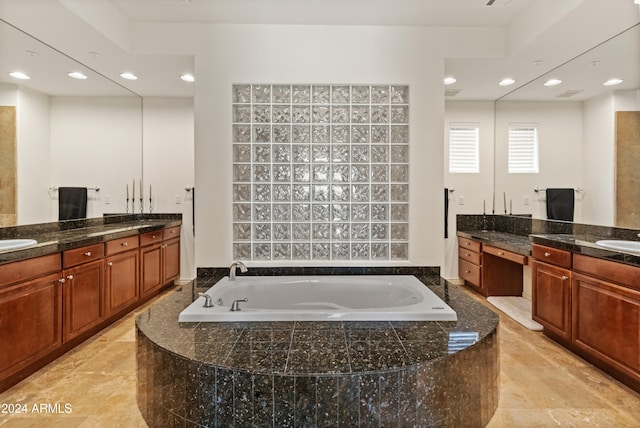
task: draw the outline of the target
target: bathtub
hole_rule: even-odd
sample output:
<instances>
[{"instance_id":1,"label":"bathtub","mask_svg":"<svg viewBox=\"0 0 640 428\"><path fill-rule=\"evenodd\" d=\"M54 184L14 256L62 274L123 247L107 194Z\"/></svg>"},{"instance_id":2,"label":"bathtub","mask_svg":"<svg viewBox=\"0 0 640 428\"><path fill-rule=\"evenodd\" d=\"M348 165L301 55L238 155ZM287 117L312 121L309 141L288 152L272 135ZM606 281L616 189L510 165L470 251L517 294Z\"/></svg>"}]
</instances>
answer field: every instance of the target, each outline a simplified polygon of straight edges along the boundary
<instances>
[{"instance_id":1,"label":"bathtub","mask_svg":"<svg viewBox=\"0 0 640 428\"><path fill-rule=\"evenodd\" d=\"M213 307L204 307L205 297L199 297L179 315L179 322L235 322L258 321L457 321L456 313L434 293L414 276L404 275L378 275L374 276L250 276L238 277L232 282L227 276L205 292L212 298ZM246 302L239 303L240 311L230 311L233 301L245 298Z\"/></svg>"}]
</instances>

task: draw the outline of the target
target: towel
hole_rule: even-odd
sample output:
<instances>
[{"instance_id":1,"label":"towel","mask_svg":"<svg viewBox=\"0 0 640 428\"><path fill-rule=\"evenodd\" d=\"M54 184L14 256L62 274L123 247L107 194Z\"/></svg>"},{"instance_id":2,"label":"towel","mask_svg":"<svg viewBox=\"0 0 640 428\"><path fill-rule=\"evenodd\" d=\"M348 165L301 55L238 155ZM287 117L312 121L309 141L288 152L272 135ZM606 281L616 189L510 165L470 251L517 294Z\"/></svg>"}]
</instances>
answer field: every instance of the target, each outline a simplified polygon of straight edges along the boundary
<instances>
[{"instance_id":1,"label":"towel","mask_svg":"<svg viewBox=\"0 0 640 428\"><path fill-rule=\"evenodd\" d=\"M59 220L66 220L86 218L87 198L87 187L61 187L58 189L59 211Z\"/></svg>"},{"instance_id":2,"label":"towel","mask_svg":"<svg viewBox=\"0 0 640 428\"><path fill-rule=\"evenodd\" d=\"M552 220L573 221L574 217L574 203L575 197L573 188L548 188L546 191L547 217L548 219Z\"/></svg>"}]
</instances>

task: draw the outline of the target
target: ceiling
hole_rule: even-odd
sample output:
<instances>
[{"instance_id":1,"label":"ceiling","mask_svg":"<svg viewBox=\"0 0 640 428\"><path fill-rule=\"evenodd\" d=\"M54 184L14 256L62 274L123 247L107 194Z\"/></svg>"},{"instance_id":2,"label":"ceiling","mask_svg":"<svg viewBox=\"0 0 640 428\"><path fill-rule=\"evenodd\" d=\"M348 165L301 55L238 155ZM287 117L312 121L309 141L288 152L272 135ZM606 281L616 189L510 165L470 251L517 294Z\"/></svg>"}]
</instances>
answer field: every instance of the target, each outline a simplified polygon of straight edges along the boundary
<instances>
[{"instance_id":1,"label":"ceiling","mask_svg":"<svg viewBox=\"0 0 640 428\"><path fill-rule=\"evenodd\" d=\"M498 98L593 46L640 21L640 9L630 0L475 0L90 0L0 0L0 18L46 42L64 55L45 54L34 56L24 55L27 50L34 51L33 42L24 37L8 46L6 33L0 32L0 82L16 82L6 77L7 70L30 61L35 68L70 70L69 56L80 62L74 66L90 73L94 71L112 80L114 88L121 92L123 86L142 96L193 96L195 84L182 81L177 76L194 71L194 53L188 48L157 46L152 54L139 51L137 39L147 24L161 25L171 23L194 26L223 23L236 24L412 26L444 27L457 29L480 28L498 29L503 35L504 55L498 58L474 58L472 53L463 58L446 58L444 74L456 76L458 82L445 88L458 94L446 99L491 100ZM638 76L638 58L618 49L617 57L609 54L600 61L599 71L612 64L619 66L625 74ZM43 77L28 83L36 89L56 96L72 92L69 82L47 82ZM135 81L125 81L118 76L122 71L130 71L141 77ZM497 82L505 77L513 77L517 82L509 87L498 86ZM54 66L48 65L55 55L61 62ZM86 94L89 90L88 80L83 82ZM594 91L582 91L581 97Z\"/></svg>"}]
</instances>

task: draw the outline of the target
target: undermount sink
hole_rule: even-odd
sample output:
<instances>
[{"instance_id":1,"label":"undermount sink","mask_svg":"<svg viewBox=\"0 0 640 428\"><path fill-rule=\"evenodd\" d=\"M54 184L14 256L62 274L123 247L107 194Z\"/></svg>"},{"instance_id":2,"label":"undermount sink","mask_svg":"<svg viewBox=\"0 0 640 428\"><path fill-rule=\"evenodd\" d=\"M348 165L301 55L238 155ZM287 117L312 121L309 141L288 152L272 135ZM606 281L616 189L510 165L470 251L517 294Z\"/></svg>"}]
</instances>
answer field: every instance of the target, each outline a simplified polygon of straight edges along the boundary
<instances>
[{"instance_id":1,"label":"undermount sink","mask_svg":"<svg viewBox=\"0 0 640 428\"><path fill-rule=\"evenodd\" d=\"M640 253L640 241L618 240L601 240L596 242L596 245L604 248L616 250L629 252Z\"/></svg>"},{"instance_id":2,"label":"undermount sink","mask_svg":"<svg viewBox=\"0 0 640 428\"><path fill-rule=\"evenodd\" d=\"M32 239L5 239L0 241L0 251L14 250L28 247L37 244L37 241Z\"/></svg>"}]
</instances>

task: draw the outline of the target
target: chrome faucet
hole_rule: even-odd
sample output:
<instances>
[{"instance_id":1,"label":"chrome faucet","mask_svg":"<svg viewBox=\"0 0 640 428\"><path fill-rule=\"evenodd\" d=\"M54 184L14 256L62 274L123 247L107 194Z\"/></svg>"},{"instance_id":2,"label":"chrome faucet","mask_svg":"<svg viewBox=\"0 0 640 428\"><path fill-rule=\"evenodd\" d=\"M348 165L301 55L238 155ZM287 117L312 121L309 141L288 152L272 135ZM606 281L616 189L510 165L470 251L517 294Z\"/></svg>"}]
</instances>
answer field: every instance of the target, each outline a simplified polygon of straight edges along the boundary
<instances>
[{"instance_id":1,"label":"chrome faucet","mask_svg":"<svg viewBox=\"0 0 640 428\"><path fill-rule=\"evenodd\" d=\"M236 275L236 270L239 266L241 273L245 273L249 270L248 269L243 262L239 261L235 261L231 264L230 268L229 277L229 281L235 281Z\"/></svg>"}]
</instances>

